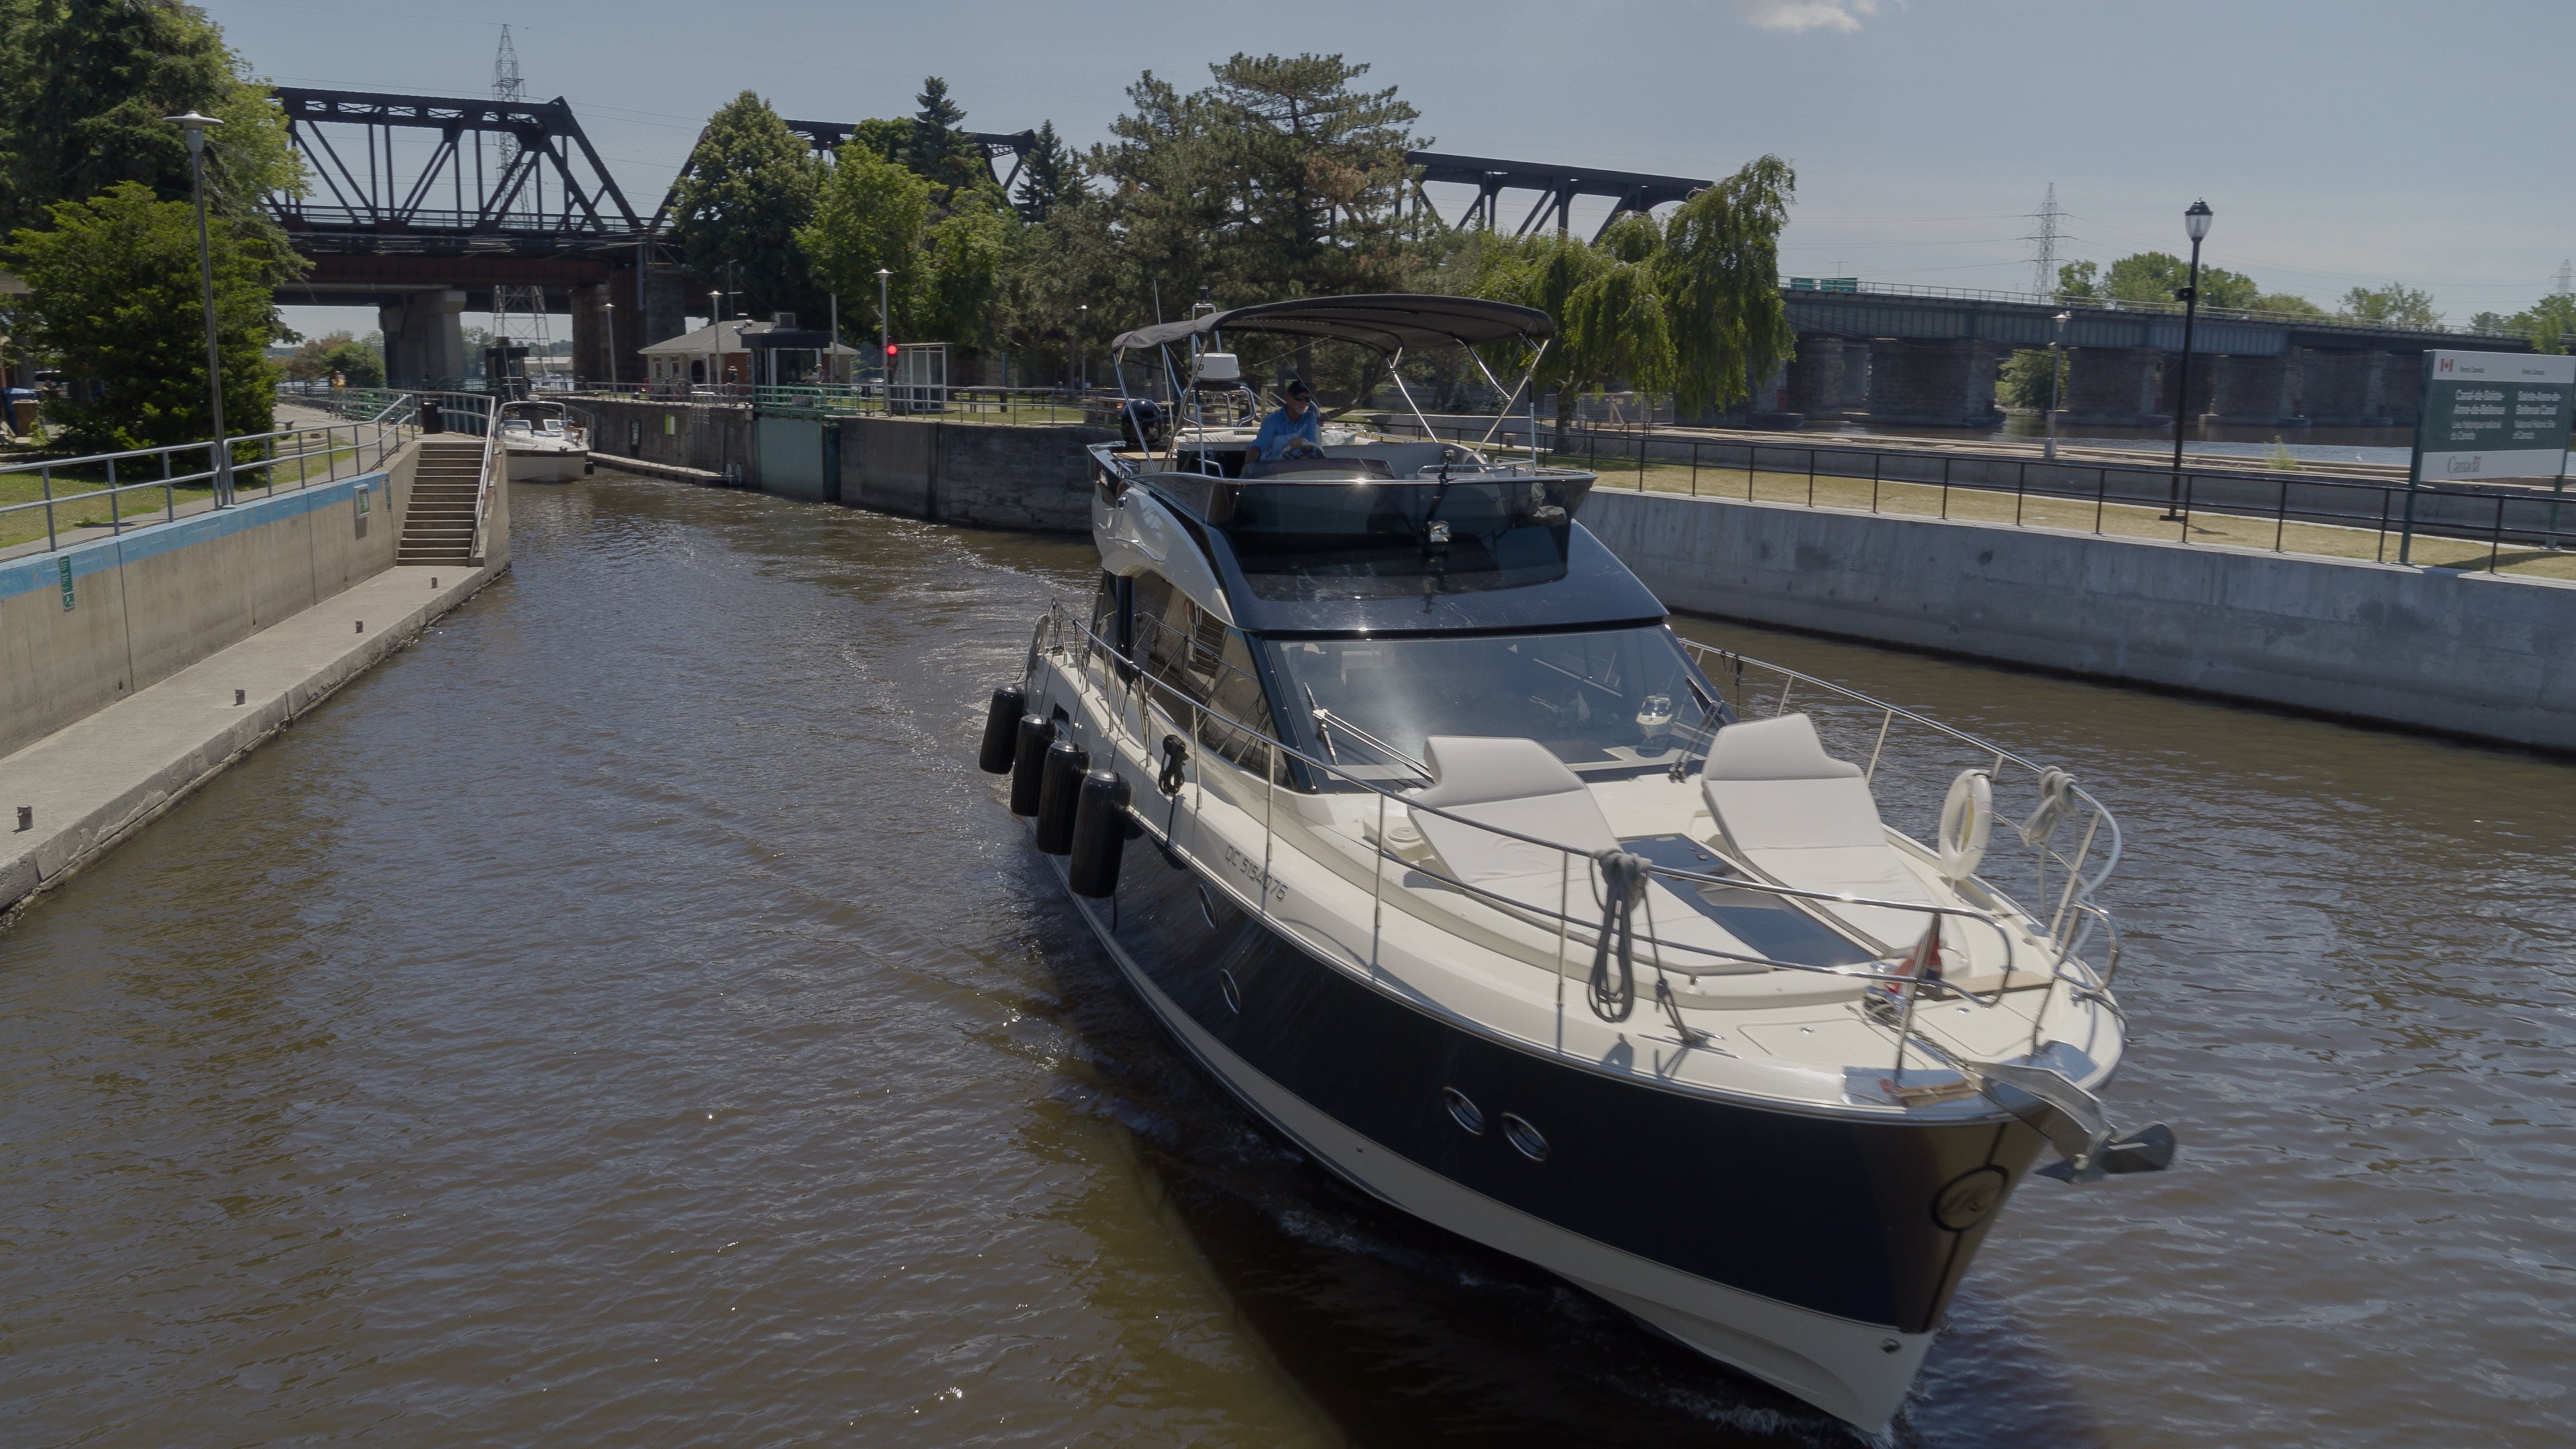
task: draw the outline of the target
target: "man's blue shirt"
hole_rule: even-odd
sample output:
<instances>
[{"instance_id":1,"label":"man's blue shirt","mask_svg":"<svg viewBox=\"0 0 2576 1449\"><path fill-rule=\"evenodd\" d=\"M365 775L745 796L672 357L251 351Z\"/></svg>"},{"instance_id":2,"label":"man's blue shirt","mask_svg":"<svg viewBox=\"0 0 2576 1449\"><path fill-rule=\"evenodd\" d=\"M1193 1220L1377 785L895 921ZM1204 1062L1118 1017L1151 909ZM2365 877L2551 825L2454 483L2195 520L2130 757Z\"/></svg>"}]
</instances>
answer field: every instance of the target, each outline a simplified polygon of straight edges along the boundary
<instances>
[{"instance_id":1,"label":"man's blue shirt","mask_svg":"<svg viewBox=\"0 0 2576 1449\"><path fill-rule=\"evenodd\" d=\"M1284 406L1265 417L1256 435L1255 444L1259 457L1264 461L1277 461L1287 446L1300 439L1320 450L1319 411L1310 404L1300 420L1291 421Z\"/></svg>"}]
</instances>

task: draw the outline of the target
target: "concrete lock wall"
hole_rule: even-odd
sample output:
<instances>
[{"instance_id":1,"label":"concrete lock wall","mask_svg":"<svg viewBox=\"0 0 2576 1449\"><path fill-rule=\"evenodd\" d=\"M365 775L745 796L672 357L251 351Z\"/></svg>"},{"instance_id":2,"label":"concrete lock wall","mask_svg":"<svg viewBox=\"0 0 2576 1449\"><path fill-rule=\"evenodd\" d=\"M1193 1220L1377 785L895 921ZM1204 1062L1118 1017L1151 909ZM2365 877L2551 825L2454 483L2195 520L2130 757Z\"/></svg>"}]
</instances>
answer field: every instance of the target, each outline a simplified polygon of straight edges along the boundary
<instances>
[{"instance_id":1,"label":"concrete lock wall","mask_svg":"<svg viewBox=\"0 0 2576 1449\"><path fill-rule=\"evenodd\" d=\"M0 561L0 754L9 753L388 568L394 563L417 447L401 452L388 469L278 494L42 554Z\"/></svg>"},{"instance_id":2,"label":"concrete lock wall","mask_svg":"<svg viewBox=\"0 0 2576 1449\"><path fill-rule=\"evenodd\" d=\"M878 511L963 525L1046 532L1088 532L1092 463L1085 447L1116 438L1110 429L1070 425L1018 427L896 418L839 419L841 501Z\"/></svg>"},{"instance_id":3,"label":"concrete lock wall","mask_svg":"<svg viewBox=\"0 0 2576 1449\"><path fill-rule=\"evenodd\" d=\"M1085 532L1089 528L1090 445L1117 437L1107 428L1069 425L1015 426L946 421L933 417L835 417L787 412L755 414L748 405L597 399L582 402L599 421L596 449L604 455L723 478L787 496L954 524L1045 532Z\"/></svg>"},{"instance_id":4,"label":"concrete lock wall","mask_svg":"<svg viewBox=\"0 0 2576 1449\"><path fill-rule=\"evenodd\" d=\"M2558 750L2576 750L2576 584L2451 571L2328 561L2225 549L1788 506L1601 491L1586 503L1583 520L1673 608L1700 613Z\"/></svg>"}]
</instances>

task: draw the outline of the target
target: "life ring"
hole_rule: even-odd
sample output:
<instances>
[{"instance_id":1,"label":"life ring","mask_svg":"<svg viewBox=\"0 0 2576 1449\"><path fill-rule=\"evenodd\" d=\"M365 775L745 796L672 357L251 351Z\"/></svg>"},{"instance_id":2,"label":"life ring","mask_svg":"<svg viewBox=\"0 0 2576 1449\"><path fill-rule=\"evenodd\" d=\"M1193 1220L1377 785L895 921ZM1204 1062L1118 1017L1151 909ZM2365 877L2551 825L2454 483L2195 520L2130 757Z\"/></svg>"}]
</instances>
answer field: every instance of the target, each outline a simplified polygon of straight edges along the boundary
<instances>
[{"instance_id":1,"label":"life ring","mask_svg":"<svg viewBox=\"0 0 2576 1449\"><path fill-rule=\"evenodd\" d=\"M1986 851L1993 819L1990 778L1984 771L1966 770L1955 777L1942 807L1937 840L1942 874L1953 883L1963 883L1976 871Z\"/></svg>"}]
</instances>

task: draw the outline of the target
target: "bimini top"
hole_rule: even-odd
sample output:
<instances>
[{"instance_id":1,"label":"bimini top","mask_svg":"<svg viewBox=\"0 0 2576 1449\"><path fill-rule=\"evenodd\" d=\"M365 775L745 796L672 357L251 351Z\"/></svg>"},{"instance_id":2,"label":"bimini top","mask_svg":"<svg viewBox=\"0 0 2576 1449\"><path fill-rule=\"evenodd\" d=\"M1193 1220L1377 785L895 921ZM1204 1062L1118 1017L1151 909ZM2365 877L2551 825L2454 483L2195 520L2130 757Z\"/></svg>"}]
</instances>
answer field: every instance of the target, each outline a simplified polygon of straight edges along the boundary
<instances>
[{"instance_id":1,"label":"bimini top","mask_svg":"<svg viewBox=\"0 0 2576 1449\"><path fill-rule=\"evenodd\" d=\"M1182 321L1134 329L1113 339L1114 349L1159 346L1222 330L1349 340L1390 354L1402 348L1443 344L1484 345L1522 340L1540 343L1552 335L1552 321L1544 311L1499 301L1429 294L1376 294L1294 299L1250 305Z\"/></svg>"}]
</instances>

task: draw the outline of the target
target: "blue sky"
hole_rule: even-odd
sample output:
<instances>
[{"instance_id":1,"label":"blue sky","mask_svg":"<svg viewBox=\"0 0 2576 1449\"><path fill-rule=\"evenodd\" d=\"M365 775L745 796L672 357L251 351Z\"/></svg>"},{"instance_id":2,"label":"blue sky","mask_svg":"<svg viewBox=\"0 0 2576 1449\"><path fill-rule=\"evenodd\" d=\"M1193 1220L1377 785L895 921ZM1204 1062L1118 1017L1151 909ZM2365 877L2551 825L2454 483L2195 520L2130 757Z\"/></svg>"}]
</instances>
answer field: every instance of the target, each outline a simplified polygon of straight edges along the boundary
<instances>
[{"instance_id":1,"label":"blue sky","mask_svg":"<svg viewBox=\"0 0 2576 1449\"><path fill-rule=\"evenodd\" d=\"M680 4L657 0L444 1L433 12L374 0L211 0L205 7L259 71L277 81L446 94L485 94L501 23L510 23L531 96L565 95L639 209L657 201L707 113L744 87L789 113L833 120L908 113L923 74L944 75L977 129L1015 130L1048 118L1079 143L1101 138L1140 69L1192 86L1234 51L1340 51L1399 89L1443 150L1714 177L1765 151L1790 159L1801 177L1782 268L1921 285L2026 289L2034 210L2054 182L2074 256L2103 260L2148 247L2184 251L2179 213L2197 196L2217 211L2207 259L2330 306L2349 286L2399 280L2430 290L2450 321L2528 306L2576 249L2576 193L2566 185L2562 62L2576 33L2576 6L2503 0L2467 5L2172 0L2153 6L2014 0L1740 0L1439 4ZM292 309L295 326L372 325L372 313Z\"/></svg>"}]
</instances>

